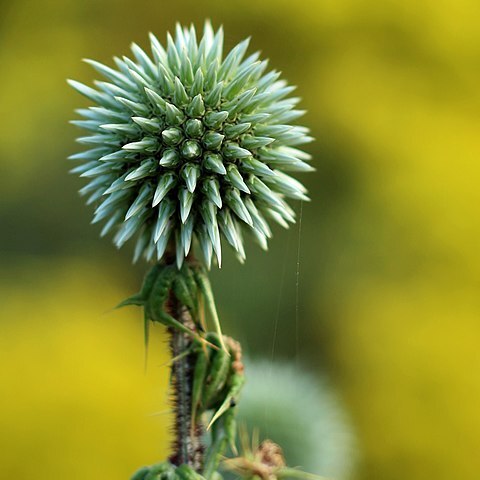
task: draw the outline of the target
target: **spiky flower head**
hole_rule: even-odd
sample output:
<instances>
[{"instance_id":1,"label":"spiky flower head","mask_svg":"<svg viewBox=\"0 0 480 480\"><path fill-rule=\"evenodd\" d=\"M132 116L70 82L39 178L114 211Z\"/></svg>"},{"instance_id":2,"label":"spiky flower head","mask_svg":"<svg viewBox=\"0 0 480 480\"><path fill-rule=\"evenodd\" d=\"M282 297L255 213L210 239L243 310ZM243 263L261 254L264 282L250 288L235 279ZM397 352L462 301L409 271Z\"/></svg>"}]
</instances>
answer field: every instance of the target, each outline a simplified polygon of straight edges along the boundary
<instances>
[{"instance_id":1,"label":"spiky flower head","mask_svg":"<svg viewBox=\"0 0 480 480\"><path fill-rule=\"evenodd\" d=\"M88 197L88 204L96 204L93 223L105 221L101 235L115 230L114 242L119 248L132 237L136 238L134 261L143 256L146 260L160 259L169 245L176 250L177 264L181 265L194 243L198 244L209 267L214 253L221 265L221 235L234 248L240 260L245 258L242 230L248 229L265 250L271 233L268 221L273 220L286 228L294 219L294 212L286 202L287 198L306 200L306 189L288 173L311 171L310 156L296 147L311 141L306 128L288 124L305 113L294 108L300 99L288 96L295 89L284 82L277 71L267 71L267 61L260 61L258 52L246 57L249 40L244 40L223 57L223 30L214 31L207 21L202 38L198 42L194 26L187 29L177 25L175 38L168 35L166 48L150 33L151 57L135 44L131 46L134 59L114 57L116 69L91 60L87 60L106 80L95 82L95 89L70 79L70 85L97 105L76 111L85 119L71 122L89 131L87 136L78 138L79 143L88 145L89 149L69 157L81 163L71 171L90 181L80 192Z\"/></svg>"}]
</instances>

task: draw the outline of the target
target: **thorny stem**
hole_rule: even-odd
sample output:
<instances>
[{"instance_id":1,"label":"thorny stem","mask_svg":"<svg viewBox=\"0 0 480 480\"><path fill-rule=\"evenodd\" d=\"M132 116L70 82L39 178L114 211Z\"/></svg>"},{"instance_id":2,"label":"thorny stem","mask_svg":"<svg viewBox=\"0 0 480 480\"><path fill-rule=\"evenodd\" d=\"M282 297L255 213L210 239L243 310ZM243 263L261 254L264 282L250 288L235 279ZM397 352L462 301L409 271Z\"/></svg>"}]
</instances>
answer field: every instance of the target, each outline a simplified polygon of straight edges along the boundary
<instances>
[{"instance_id":1,"label":"thorny stem","mask_svg":"<svg viewBox=\"0 0 480 480\"><path fill-rule=\"evenodd\" d=\"M199 472L203 466L203 448L201 441L203 430L200 423L192 424L192 397L191 399L194 364L194 358L192 354L182 355L192 347L192 338L176 329L169 329L170 337L170 344L173 358L177 358L172 365L172 380L174 411L174 436L173 453L170 457L170 461L176 465L187 464ZM190 329L196 330L195 324L186 306L180 303L171 291L166 305L169 314L186 326Z\"/></svg>"}]
</instances>

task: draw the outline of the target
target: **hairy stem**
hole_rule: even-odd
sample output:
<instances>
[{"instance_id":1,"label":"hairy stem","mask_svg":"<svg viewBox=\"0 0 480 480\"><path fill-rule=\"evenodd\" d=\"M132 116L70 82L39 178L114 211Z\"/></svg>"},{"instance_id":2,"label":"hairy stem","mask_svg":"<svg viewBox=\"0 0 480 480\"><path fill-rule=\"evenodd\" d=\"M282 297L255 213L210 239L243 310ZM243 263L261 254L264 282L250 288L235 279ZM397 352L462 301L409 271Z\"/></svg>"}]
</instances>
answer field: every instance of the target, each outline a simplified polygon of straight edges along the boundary
<instances>
[{"instance_id":1,"label":"hairy stem","mask_svg":"<svg viewBox=\"0 0 480 480\"><path fill-rule=\"evenodd\" d=\"M194 365L194 355L185 355L185 352L192 349L192 337L175 329L169 329L170 337L170 342L173 358L177 358L172 365L172 380L174 411L174 451L170 458L171 462L176 465L187 464L199 472L203 465L203 449L201 441L202 433L202 426L198 423L192 424L192 389ZM167 303L167 308L173 317L191 330L196 330L195 324L186 306L180 303L171 291Z\"/></svg>"}]
</instances>

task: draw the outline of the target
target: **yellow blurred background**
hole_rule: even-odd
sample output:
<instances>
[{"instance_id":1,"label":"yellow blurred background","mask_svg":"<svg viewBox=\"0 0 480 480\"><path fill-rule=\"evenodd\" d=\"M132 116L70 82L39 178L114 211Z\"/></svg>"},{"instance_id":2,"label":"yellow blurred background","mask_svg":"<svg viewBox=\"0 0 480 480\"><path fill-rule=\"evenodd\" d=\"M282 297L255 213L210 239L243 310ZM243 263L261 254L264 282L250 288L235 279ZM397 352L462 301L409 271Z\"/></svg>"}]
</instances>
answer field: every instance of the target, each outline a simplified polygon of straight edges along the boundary
<instances>
[{"instance_id":1,"label":"yellow blurred background","mask_svg":"<svg viewBox=\"0 0 480 480\"><path fill-rule=\"evenodd\" d=\"M250 245L244 267L228 256L222 271L211 274L226 331L240 338L250 355L287 358L327 372L349 408L361 451L356 480L479 479L480 395L480 254L478 250L480 184L480 2L472 0L424 1L325 0L236 2L204 1L157 2L114 0L4 0L0 2L0 195L0 374L0 470L2 478L71 479L126 479L137 466L159 459L168 452L167 352L162 328L156 328L146 375L144 371L140 312L134 310L112 312L110 307L137 289L146 265L130 266L130 251L117 252L108 240L98 240L98 227L89 226L91 211L75 193L83 183L67 173L77 131L67 123L76 108L87 104L64 83L67 77L89 82L96 76L80 59L87 56L108 63L113 55L127 54L131 40L145 46L148 30L163 40L176 21L201 25L206 17L225 28L227 48L252 34L252 42L297 88L316 142L309 147L319 172L304 177L313 201L303 206L301 236L296 226L287 232L277 230L268 255ZM298 301L296 287L297 258L300 262Z\"/></svg>"}]
</instances>

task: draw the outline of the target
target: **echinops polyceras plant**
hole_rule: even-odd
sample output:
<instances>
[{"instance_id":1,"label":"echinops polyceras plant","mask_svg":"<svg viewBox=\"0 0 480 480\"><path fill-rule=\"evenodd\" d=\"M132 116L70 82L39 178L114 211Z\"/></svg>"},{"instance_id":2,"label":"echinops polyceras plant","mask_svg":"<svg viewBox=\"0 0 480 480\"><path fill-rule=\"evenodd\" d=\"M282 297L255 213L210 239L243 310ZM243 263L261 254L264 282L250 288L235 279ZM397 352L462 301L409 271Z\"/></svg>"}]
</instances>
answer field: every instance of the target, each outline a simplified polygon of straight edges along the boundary
<instances>
[{"instance_id":1,"label":"echinops polyceras plant","mask_svg":"<svg viewBox=\"0 0 480 480\"><path fill-rule=\"evenodd\" d=\"M85 119L72 122L89 132L77 141L90 147L69 157L81 163L71 171L89 180L81 191L95 207L94 222L104 222L102 236L113 230L115 246L120 247L131 238L135 239L134 260L142 257L155 263L146 276L140 292L119 304L143 306L146 341L151 321L164 324L170 333L172 354L172 380L175 440L169 460L140 469L134 476L134 480L219 478L220 463L230 444L231 454L236 455L236 405L245 378L239 343L222 334L207 273L214 258L221 265L222 238L232 246L241 262L245 259L243 232L248 230L265 250L272 220L285 227L296 219L287 199L307 200L306 189L290 173L311 171L310 156L296 147L311 141L307 128L290 124L305 112L294 108L300 99L288 96L295 89L280 78L280 72L267 70L267 61L259 61L259 53L246 54L249 42L245 39L224 56L222 28L215 32L207 21L202 39L197 40L195 29L177 26L175 38L168 35L166 49L150 34L151 54L132 44L133 59L114 57L115 68L87 60L103 78L92 88L71 79L69 84L96 104L77 111ZM246 478L257 476L262 461L241 473ZM250 460L237 456L233 464L249 465ZM196 260L194 253L197 249L203 254L203 264ZM282 457L280 448L274 445L277 459ZM207 320L212 322L214 329L209 332Z\"/></svg>"},{"instance_id":2,"label":"echinops polyceras plant","mask_svg":"<svg viewBox=\"0 0 480 480\"><path fill-rule=\"evenodd\" d=\"M271 231L268 222L272 220L284 226L294 221L294 213L285 200L289 198L306 200L306 189L289 174L313 170L308 163L310 156L296 147L310 141L307 128L289 124L305 112L295 108L299 98L288 96L295 89L280 78L278 71L267 71L267 61L260 61L258 52L246 57L249 39L242 42L222 57L223 31L214 32L207 22L202 40L197 41L195 30L177 27L175 40L169 34L166 49L150 34L151 57L137 45L132 45L134 60L126 57L114 59L117 68L111 68L92 60L86 60L105 78L94 89L73 80L68 81L74 88L98 105L77 112L86 119L72 121L89 132L77 142L93 147L89 150L70 156L82 164L72 170L90 181L80 192L89 196L88 202L97 204L93 222L105 222L101 235L115 230L114 242L119 248L132 237L136 237L135 260L142 255L148 260L161 259L171 238L175 246L177 262L180 267L196 239L209 266L214 252L219 265L221 261L221 235L235 250L242 261L245 257L242 230L248 230L265 250Z\"/></svg>"}]
</instances>

